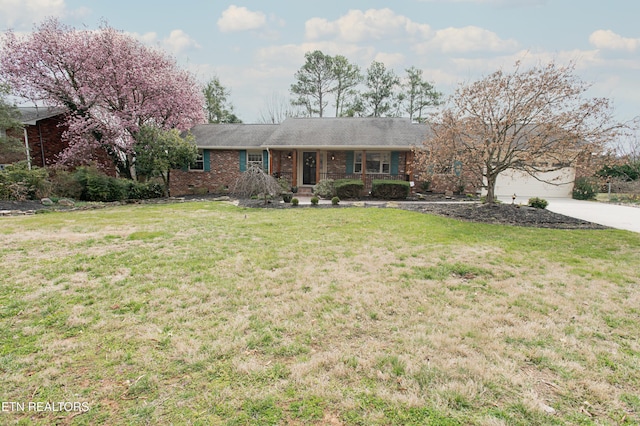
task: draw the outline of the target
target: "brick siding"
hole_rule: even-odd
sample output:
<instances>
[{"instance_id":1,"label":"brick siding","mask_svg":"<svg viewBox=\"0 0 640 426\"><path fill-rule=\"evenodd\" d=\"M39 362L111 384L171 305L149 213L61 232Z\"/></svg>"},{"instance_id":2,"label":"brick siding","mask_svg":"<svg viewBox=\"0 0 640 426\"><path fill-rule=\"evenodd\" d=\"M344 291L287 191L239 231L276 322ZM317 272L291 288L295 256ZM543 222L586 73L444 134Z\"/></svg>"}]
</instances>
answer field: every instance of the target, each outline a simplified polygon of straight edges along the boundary
<instances>
[{"instance_id":1,"label":"brick siding","mask_svg":"<svg viewBox=\"0 0 640 426\"><path fill-rule=\"evenodd\" d=\"M209 164L210 171L194 170L172 170L170 178L170 190L172 196L176 196L193 194L222 193L235 182L240 175L239 156L239 151L215 151L210 151Z\"/></svg>"}]
</instances>

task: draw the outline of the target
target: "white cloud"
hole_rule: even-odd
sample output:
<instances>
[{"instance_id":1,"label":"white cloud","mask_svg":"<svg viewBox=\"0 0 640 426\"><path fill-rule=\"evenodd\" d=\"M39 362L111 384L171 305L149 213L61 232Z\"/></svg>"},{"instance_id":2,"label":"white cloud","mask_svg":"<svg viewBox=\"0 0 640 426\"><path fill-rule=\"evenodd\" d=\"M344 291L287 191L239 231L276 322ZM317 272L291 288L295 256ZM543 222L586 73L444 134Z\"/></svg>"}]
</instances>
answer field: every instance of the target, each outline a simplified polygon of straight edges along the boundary
<instances>
[{"instance_id":1,"label":"white cloud","mask_svg":"<svg viewBox=\"0 0 640 426\"><path fill-rule=\"evenodd\" d=\"M222 14L222 15L217 22L218 28L223 32L228 32L252 30L263 28L266 24L267 19L264 13L251 11L245 7L239 7L231 4Z\"/></svg>"},{"instance_id":2,"label":"white cloud","mask_svg":"<svg viewBox=\"0 0 640 426\"><path fill-rule=\"evenodd\" d=\"M385 64L385 67L392 69L398 66L400 66L404 63L406 58L403 54L399 53L390 53L380 52L375 56L374 60Z\"/></svg>"},{"instance_id":3,"label":"white cloud","mask_svg":"<svg viewBox=\"0 0 640 426\"><path fill-rule=\"evenodd\" d=\"M200 48L201 46L193 39L187 34L182 30L178 29L171 31L169 37L163 39L162 44L163 46L172 52L177 54L189 48Z\"/></svg>"},{"instance_id":4,"label":"white cloud","mask_svg":"<svg viewBox=\"0 0 640 426\"><path fill-rule=\"evenodd\" d=\"M598 49L615 50L625 50L631 52L636 51L640 46L640 38L627 38L619 35L610 30L597 30L590 35L589 40L592 45Z\"/></svg>"},{"instance_id":5,"label":"white cloud","mask_svg":"<svg viewBox=\"0 0 640 426\"><path fill-rule=\"evenodd\" d=\"M150 45L157 45L158 43L158 34L155 32L149 32L142 34L137 33L133 32L125 32L125 34L130 36L136 39L145 44Z\"/></svg>"},{"instance_id":6,"label":"white cloud","mask_svg":"<svg viewBox=\"0 0 640 426\"><path fill-rule=\"evenodd\" d=\"M518 48L518 43L514 40L503 40L494 32L474 26L468 26L461 28L455 28L451 27L436 31L435 36L426 42L416 46L416 49L422 53L429 50L439 50L445 53L491 52L501 52L508 51Z\"/></svg>"},{"instance_id":7,"label":"white cloud","mask_svg":"<svg viewBox=\"0 0 640 426\"><path fill-rule=\"evenodd\" d=\"M430 27L425 24L418 24L404 16L396 14L391 9L370 9L366 11L356 10L351 10L346 14L334 21L329 21L323 18L312 18L305 23L306 38L312 40L327 38L334 38L355 43L370 40L378 40L405 36L426 37L430 32Z\"/></svg>"},{"instance_id":8,"label":"white cloud","mask_svg":"<svg viewBox=\"0 0 640 426\"><path fill-rule=\"evenodd\" d=\"M66 7L64 0L0 0L0 23L8 27L23 26L30 25L47 17L60 17L65 13Z\"/></svg>"},{"instance_id":9,"label":"white cloud","mask_svg":"<svg viewBox=\"0 0 640 426\"><path fill-rule=\"evenodd\" d=\"M202 48L199 44L186 33L183 30L177 29L170 32L170 35L160 40L158 33L154 32L148 32L143 34L126 32L126 34L149 46L159 47L173 54L178 54L190 48Z\"/></svg>"}]
</instances>

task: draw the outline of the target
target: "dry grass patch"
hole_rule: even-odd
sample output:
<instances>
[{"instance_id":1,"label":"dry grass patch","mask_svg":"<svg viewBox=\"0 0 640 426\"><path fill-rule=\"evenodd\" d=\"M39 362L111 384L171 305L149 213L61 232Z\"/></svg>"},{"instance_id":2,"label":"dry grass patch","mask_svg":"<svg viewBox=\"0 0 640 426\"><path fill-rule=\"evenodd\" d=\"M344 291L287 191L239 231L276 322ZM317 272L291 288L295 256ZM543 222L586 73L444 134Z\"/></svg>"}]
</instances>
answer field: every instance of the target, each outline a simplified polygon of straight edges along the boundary
<instances>
[{"instance_id":1,"label":"dry grass patch","mask_svg":"<svg viewBox=\"0 0 640 426\"><path fill-rule=\"evenodd\" d=\"M112 209L3 219L0 254L4 267L0 274L0 367L3 401L82 401L91 405L87 413L1 413L10 422L49 424L59 416L76 424L196 423L219 424L633 424L640 421L639 324L640 236L628 232L536 230L464 223L416 213L386 209L332 209L250 210L216 202L159 206L127 206ZM53 228L59 237L49 237Z\"/></svg>"}]
</instances>

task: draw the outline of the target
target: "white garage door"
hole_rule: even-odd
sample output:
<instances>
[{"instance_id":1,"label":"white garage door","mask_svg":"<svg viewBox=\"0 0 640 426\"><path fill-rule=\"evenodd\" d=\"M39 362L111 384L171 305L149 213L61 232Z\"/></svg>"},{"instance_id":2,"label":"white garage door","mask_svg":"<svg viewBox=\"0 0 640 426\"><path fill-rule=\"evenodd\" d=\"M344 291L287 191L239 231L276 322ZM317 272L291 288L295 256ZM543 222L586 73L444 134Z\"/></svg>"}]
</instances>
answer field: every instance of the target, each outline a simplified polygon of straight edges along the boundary
<instances>
[{"instance_id":1,"label":"white garage door","mask_svg":"<svg viewBox=\"0 0 640 426\"><path fill-rule=\"evenodd\" d=\"M497 180L495 192L497 196L511 196L515 194L519 197L571 197L573 188L573 182L575 178L575 168L565 168L557 171L540 173L538 175L541 179L553 183L545 183L523 172L510 169L500 174Z\"/></svg>"}]
</instances>

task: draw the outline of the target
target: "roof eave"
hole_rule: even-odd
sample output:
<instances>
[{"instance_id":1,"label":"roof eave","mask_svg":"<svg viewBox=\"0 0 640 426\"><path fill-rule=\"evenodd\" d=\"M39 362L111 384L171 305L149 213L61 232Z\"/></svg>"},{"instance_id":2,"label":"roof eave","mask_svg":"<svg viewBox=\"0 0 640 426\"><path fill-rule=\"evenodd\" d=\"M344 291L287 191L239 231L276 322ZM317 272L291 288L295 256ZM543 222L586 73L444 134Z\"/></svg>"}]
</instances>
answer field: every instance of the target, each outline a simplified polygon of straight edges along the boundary
<instances>
[{"instance_id":1,"label":"roof eave","mask_svg":"<svg viewBox=\"0 0 640 426\"><path fill-rule=\"evenodd\" d=\"M286 145L266 146L268 145L250 146L213 146L197 145L198 149L223 150L255 150L259 149L268 150L329 150L338 151L361 150L409 150L413 149L414 145L396 145L392 146L388 145L347 146L324 146Z\"/></svg>"}]
</instances>

